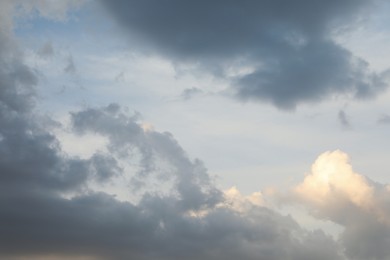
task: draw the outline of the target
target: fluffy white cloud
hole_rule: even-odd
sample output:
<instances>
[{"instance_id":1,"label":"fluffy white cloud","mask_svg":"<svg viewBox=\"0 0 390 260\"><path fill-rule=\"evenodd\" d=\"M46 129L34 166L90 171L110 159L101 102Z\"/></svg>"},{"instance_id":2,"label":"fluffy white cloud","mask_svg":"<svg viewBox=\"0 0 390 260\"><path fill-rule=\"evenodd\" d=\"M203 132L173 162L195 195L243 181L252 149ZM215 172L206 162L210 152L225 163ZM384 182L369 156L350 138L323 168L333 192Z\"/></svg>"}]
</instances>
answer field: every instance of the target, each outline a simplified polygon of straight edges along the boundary
<instances>
[{"instance_id":1,"label":"fluffy white cloud","mask_svg":"<svg viewBox=\"0 0 390 260\"><path fill-rule=\"evenodd\" d=\"M321 216L329 217L341 210L348 205L352 205L362 211L374 215L378 221L389 224L389 213L385 206L383 199L390 196L390 194L384 186L376 184L364 176L354 172L351 165L347 154L338 150L333 152L327 152L319 156L313 165L310 174L306 176L303 182L294 189L299 198L309 205ZM345 224L340 220L341 224Z\"/></svg>"},{"instance_id":2,"label":"fluffy white cloud","mask_svg":"<svg viewBox=\"0 0 390 260\"><path fill-rule=\"evenodd\" d=\"M319 156L312 166L311 171L305 178L302 183L295 187L293 193L295 202L301 203L306 206L310 213L319 218L332 221L342 226L344 230L340 237L340 241L345 248L345 253L353 259L388 259L390 256L390 251L388 247L390 240L390 192L388 186L376 183L364 176L353 171L348 155L338 150L331 152L326 152Z\"/></svg>"}]
</instances>

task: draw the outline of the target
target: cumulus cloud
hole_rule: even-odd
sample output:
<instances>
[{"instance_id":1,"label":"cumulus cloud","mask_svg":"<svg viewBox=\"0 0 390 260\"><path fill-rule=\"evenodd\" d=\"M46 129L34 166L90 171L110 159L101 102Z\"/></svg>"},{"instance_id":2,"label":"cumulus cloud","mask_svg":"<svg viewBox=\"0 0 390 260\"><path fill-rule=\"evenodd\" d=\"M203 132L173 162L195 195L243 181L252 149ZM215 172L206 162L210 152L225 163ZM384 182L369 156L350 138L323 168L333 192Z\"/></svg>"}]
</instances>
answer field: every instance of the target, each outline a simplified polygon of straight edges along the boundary
<instances>
[{"instance_id":1,"label":"cumulus cloud","mask_svg":"<svg viewBox=\"0 0 390 260\"><path fill-rule=\"evenodd\" d=\"M127 116L117 104L101 108L91 108L72 113L73 130L81 135L93 132L107 137L109 154L95 154L86 159L71 158L62 153L55 136L45 131L31 112L13 113L8 109L1 110L9 120L1 119L1 158L0 221L3 227L0 236L1 257L68 257L87 256L93 259L237 259L313 259L341 259L337 244L322 231L305 231L292 218L283 216L258 204L259 195L245 198L233 190L228 192L229 197L226 201L222 193L213 184L206 170L199 160L191 161L170 133L161 133L150 129L146 131L134 116ZM120 202L107 193L95 192L88 186L90 180L106 181L116 174L133 174L143 180L155 172L150 166L156 164L157 158L164 160L171 166L168 173L174 184L168 194L145 192L138 203ZM134 160L130 153L134 149L138 150L143 169L142 174L134 172L123 172L118 165L118 160ZM204 211L204 216L190 213ZM224 203L235 207L218 206ZM71 197L62 195L71 192Z\"/></svg>"},{"instance_id":2,"label":"cumulus cloud","mask_svg":"<svg viewBox=\"0 0 390 260\"><path fill-rule=\"evenodd\" d=\"M302 183L295 188L294 192L296 200L306 205L308 209L315 217L332 221L342 226L345 229L341 235L340 240L345 249L346 254L353 259L369 259L382 260L390 258L390 251L388 247L390 240L390 193L389 186L376 183L364 176L353 171L351 164L350 166L348 155L340 151L327 152L318 157L312 167L310 174L307 175Z\"/></svg>"},{"instance_id":3,"label":"cumulus cloud","mask_svg":"<svg viewBox=\"0 0 390 260\"><path fill-rule=\"evenodd\" d=\"M222 206L231 208L239 212L243 212L247 211L254 206L266 206L263 196L261 192L256 192L251 194L247 196L242 195L240 191L235 187L231 187L231 188L225 191L224 194L226 198L226 200Z\"/></svg>"},{"instance_id":4,"label":"cumulus cloud","mask_svg":"<svg viewBox=\"0 0 390 260\"><path fill-rule=\"evenodd\" d=\"M332 35L347 27L352 28L356 22L367 15L374 1L315 1L301 0L292 2L286 1L205 1L118 1L102 1L107 8L139 48L146 49L164 55L176 64L192 64L208 71L219 77L226 78L231 84L231 89L237 99L269 102L283 109L292 109L301 103L314 102L340 95L352 96L356 98L364 98L372 96L384 89L386 85L382 74L370 72L368 64L334 41ZM232 75L228 73L236 66L246 68L243 73Z\"/></svg>"}]
</instances>

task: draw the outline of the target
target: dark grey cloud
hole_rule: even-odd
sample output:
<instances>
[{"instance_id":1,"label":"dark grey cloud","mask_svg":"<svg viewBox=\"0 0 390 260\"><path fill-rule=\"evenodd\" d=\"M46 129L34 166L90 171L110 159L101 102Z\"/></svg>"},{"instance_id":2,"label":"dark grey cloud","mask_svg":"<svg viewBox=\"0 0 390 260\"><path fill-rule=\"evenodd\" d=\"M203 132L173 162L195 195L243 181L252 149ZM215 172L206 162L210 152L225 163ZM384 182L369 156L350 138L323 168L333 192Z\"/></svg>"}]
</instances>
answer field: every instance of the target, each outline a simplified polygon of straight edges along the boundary
<instances>
[{"instance_id":1,"label":"dark grey cloud","mask_svg":"<svg viewBox=\"0 0 390 260\"><path fill-rule=\"evenodd\" d=\"M358 20L368 15L370 5L376 1L350 0L332 1L311 0L287 1L283 0L241 1L181 1L177 0L163 1L103 1L104 4L135 43L137 47L162 54L172 60L174 64L191 63L229 80L236 97L242 100L249 100L270 102L280 108L291 109L301 103L318 101L338 95L352 96L356 98L366 98L374 95L386 87L382 74L371 73L366 62L361 60L333 40L332 35L343 29L353 27ZM252 71L243 75L233 76L227 74L227 70L233 65L239 59L241 64L253 67Z\"/></svg>"},{"instance_id":2,"label":"dark grey cloud","mask_svg":"<svg viewBox=\"0 0 390 260\"><path fill-rule=\"evenodd\" d=\"M388 246L390 242L390 230L389 226L375 220L368 215L365 216L359 211L359 218L355 218L355 220L348 224L346 229L340 238L346 249L346 254L352 259L364 260L367 259L384 260L390 258L390 250Z\"/></svg>"},{"instance_id":3,"label":"dark grey cloud","mask_svg":"<svg viewBox=\"0 0 390 260\"><path fill-rule=\"evenodd\" d=\"M93 132L108 137L109 141L108 149L110 153L121 158L129 157L135 150L141 155L140 164L141 168L136 177L137 184L142 183L143 179L147 179L149 175L155 173L157 166L155 163L156 159L160 159L169 163L171 167L166 173L165 179L173 179L175 182L175 189L180 197L183 208L194 209L198 210L206 206L212 206L221 200L221 192L214 187L210 178L202 163L198 160L192 161L188 158L185 152L177 143L170 133L160 133L152 130L146 131L135 121L138 117L128 117L122 113L119 106L114 103L102 109L90 109L72 114L72 120L75 131L82 133Z\"/></svg>"},{"instance_id":4,"label":"dark grey cloud","mask_svg":"<svg viewBox=\"0 0 390 260\"><path fill-rule=\"evenodd\" d=\"M297 260L317 258L322 260L341 259L337 244L321 231L308 231L301 229L294 220L262 207L255 207L244 215L226 207L216 207L217 203L225 202L220 191L215 188L204 166L198 160L190 161L170 133L145 132L133 116L126 116L118 105L113 104L103 108L83 110L72 114L74 130L81 135L91 131L109 137L109 155L95 154L89 159L70 158L62 153L55 137L40 128L40 121L29 112L21 113L8 121L1 117L0 204L0 254L1 258L22 257L43 257L47 255L62 257L90 256L96 259L236 259L292 259ZM114 174L121 171L116 161L117 157L131 160L130 149L138 148L145 166L141 180L154 173L147 164L156 164L153 158L160 157L173 166L169 173L174 182L171 193L164 195L145 193L139 203L121 202L108 194L94 192L88 188L88 179L108 180ZM207 215L196 217L189 214L201 210L207 210ZM65 192L77 193L71 198L62 196ZM3 115L12 115L11 110L3 110Z\"/></svg>"}]
</instances>

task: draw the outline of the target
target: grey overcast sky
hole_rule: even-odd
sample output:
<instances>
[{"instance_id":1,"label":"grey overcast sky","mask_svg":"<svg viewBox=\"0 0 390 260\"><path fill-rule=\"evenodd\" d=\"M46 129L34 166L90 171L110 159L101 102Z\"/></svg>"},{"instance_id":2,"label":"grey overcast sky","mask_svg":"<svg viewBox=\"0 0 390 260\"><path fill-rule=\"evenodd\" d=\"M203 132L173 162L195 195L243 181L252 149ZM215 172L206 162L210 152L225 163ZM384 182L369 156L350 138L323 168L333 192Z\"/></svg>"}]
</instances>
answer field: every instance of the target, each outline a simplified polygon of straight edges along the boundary
<instances>
[{"instance_id":1,"label":"grey overcast sky","mask_svg":"<svg viewBox=\"0 0 390 260\"><path fill-rule=\"evenodd\" d=\"M240 1L140 0L1 0L0 5L0 258L14 260L32 259L85 260L118 259L155 260L159 259L326 260L390 260L390 186L389 167L390 94L388 89L390 76L390 3L383 0L244 0Z\"/></svg>"}]
</instances>

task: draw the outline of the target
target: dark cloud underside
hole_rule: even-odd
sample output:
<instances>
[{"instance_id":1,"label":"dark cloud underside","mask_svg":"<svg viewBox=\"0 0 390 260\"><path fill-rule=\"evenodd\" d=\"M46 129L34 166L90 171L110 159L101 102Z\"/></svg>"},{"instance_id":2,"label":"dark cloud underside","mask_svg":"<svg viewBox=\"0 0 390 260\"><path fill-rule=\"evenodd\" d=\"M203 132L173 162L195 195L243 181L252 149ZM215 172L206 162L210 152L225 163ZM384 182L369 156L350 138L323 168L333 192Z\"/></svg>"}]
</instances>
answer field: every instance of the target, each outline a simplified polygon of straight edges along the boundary
<instances>
[{"instance_id":1,"label":"dark cloud underside","mask_svg":"<svg viewBox=\"0 0 390 260\"><path fill-rule=\"evenodd\" d=\"M138 48L146 48L166 56L177 64L184 63L192 63L230 80L236 97L242 100L268 101L281 108L290 109L300 103L317 101L337 95L350 95L361 98L374 95L386 86L379 75L369 72L366 64L354 56L347 50L335 43L331 35L339 29L351 26L358 20L366 15L372 1L352 0L330 1L314 0L284 1L280 0L244 1L181 1L177 0L163 1L152 0L148 1L102 1L134 41L138 43ZM236 76L227 75L226 70L237 60L253 68L251 72Z\"/></svg>"}]
</instances>

